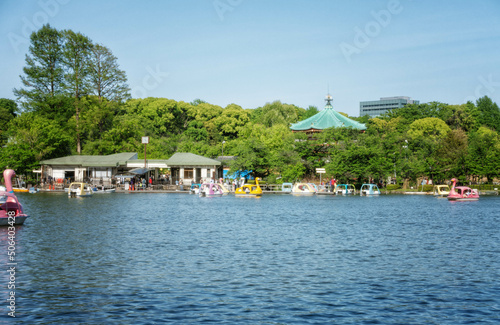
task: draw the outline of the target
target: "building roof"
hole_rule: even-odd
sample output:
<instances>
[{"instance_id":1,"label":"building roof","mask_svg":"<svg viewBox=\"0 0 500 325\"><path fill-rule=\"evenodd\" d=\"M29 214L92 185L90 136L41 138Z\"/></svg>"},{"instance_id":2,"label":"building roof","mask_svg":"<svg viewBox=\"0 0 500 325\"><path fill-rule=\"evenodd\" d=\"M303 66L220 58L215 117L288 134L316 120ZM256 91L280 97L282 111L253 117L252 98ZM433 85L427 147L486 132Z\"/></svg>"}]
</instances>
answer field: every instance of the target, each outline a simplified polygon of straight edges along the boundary
<instances>
[{"instance_id":1,"label":"building roof","mask_svg":"<svg viewBox=\"0 0 500 325\"><path fill-rule=\"evenodd\" d=\"M222 164L220 161L190 153L175 153L171 158L166 161L169 167L186 166L219 166Z\"/></svg>"},{"instance_id":2,"label":"building roof","mask_svg":"<svg viewBox=\"0 0 500 325\"><path fill-rule=\"evenodd\" d=\"M291 129L294 131L318 131L333 127L350 127L361 130L366 130L365 124L355 121L341 114L334 110L331 104L332 97L328 94L326 99L327 103L324 109L313 116L306 119L302 121L292 124Z\"/></svg>"},{"instance_id":3,"label":"building roof","mask_svg":"<svg viewBox=\"0 0 500 325\"><path fill-rule=\"evenodd\" d=\"M75 155L51 159L41 161L40 164L45 165L77 165L83 167L110 167L125 166L128 160L137 159L137 153L121 153L102 156L102 155L91 156L87 155Z\"/></svg>"}]
</instances>

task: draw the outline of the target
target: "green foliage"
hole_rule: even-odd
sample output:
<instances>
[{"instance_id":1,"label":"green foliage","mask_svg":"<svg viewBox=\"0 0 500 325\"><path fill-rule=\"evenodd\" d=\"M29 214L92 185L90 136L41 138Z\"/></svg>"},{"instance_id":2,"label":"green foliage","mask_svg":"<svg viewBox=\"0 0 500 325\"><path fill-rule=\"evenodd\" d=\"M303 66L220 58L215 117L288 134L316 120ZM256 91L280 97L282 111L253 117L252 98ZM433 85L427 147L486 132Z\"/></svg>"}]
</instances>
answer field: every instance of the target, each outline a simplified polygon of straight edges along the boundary
<instances>
[{"instance_id":1,"label":"green foliage","mask_svg":"<svg viewBox=\"0 0 500 325\"><path fill-rule=\"evenodd\" d=\"M424 186L419 188L422 189L423 192L432 192L434 187L434 185L430 184L424 184L426 185L422 185Z\"/></svg>"},{"instance_id":2,"label":"green foliage","mask_svg":"<svg viewBox=\"0 0 500 325\"><path fill-rule=\"evenodd\" d=\"M444 121L438 118L434 118L425 118L417 120L411 123L409 127L408 134L410 138L417 139L421 139L426 138L431 140L436 141L445 137L450 130L448 126Z\"/></svg>"},{"instance_id":3,"label":"green foliage","mask_svg":"<svg viewBox=\"0 0 500 325\"><path fill-rule=\"evenodd\" d=\"M0 98L0 145L3 145L7 139L4 137L4 133L8 128L9 122L16 116L17 106L16 102L10 99Z\"/></svg>"},{"instance_id":4,"label":"green foliage","mask_svg":"<svg viewBox=\"0 0 500 325\"><path fill-rule=\"evenodd\" d=\"M500 133L500 112L499 108L497 104L492 102L490 98L486 96L478 99L476 103L477 108L478 112L478 120L480 124L490 128Z\"/></svg>"},{"instance_id":5,"label":"green foliage","mask_svg":"<svg viewBox=\"0 0 500 325\"><path fill-rule=\"evenodd\" d=\"M387 184L386 188L389 192L390 191L401 189L401 186L398 184Z\"/></svg>"},{"instance_id":6,"label":"green foliage","mask_svg":"<svg viewBox=\"0 0 500 325\"><path fill-rule=\"evenodd\" d=\"M70 154L71 137L61 129L57 121L51 120L33 113L24 113L12 120L9 130L9 141L3 149L2 147L0 169L12 168L19 174L30 172L32 169L37 168L41 160L64 156Z\"/></svg>"}]
</instances>

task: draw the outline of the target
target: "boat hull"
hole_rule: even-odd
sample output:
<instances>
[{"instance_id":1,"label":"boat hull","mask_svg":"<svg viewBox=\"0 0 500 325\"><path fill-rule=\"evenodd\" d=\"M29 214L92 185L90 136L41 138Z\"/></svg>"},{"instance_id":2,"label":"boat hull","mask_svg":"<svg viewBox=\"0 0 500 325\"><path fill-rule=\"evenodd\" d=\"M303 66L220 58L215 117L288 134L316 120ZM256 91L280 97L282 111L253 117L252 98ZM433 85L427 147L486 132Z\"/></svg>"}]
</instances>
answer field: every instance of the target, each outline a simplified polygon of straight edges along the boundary
<instances>
[{"instance_id":1,"label":"boat hull","mask_svg":"<svg viewBox=\"0 0 500 325\"><path fill-rule=\"evenodd\" d=\"M235 194L236 197L260 197L263 195L261 194Z\"/></svg>"},{"instance_id":2,"label":"boat hull","mask_svg":"<svg viewBox=\"0 0 500 325\"><path fill-rule=\"evenodd\" d=\"M363 191L359 194L362 196L377 196L381 194L379 192L375 192L371 193L366 191Z\"/></svg>"},{"instance_id":3,"label":"boat hull","mask_svg":"<svg viewBox=\"0 0 500 325\"><path fill-rule=\"evenodd\" d=\"M294 196L311 196L315 194L315 192L292 192L290 193Z\"/></svg>"},{"instance_id":4,"label":"boat hull","mask_svg":"<svg viewBox=\"0 0 500 325\"><path fill-rule=\"evenodd\" d=\"M449 196L447 197L449 201L475 201L479 200L479 197L460 198L452 197Z\"/></svg>"},{"instance_id":5,"label":"boat hull","mask_svg":"<svg viewBox=\"0 0 500 325\"><path fill-rule=\"evenodd\" d=\"M116 192L116 189L108 189L104 190L99 190L95 191L94 189L93 193L95 194L99 194L114 193Z\"/></svg>"},{"instance_id":6,"label":"boat hull","mask_svg":"<svg viewBox=\"0 0 500 325\"><path fill-rule=\"evenodd\" d=\"M199 196L202 197L222 197L223 195L223 193L217 194L212 194L200 193Z\"/></svg>"},{"instance_id":7,"label":"boat hull","mask_svg":"<svg viewBox=\"0 0 500 325\"><path fill-rule=\"evenodd\" d=\"M23 215L14 216L14 225L22 225L28 217L28 215L21 214ZM8 217L0 217L0 226L10 226L13 224L9 223L9 219ZM11 222L13 220L11 219L10 219Z\"/></svg>"}]
</instances>

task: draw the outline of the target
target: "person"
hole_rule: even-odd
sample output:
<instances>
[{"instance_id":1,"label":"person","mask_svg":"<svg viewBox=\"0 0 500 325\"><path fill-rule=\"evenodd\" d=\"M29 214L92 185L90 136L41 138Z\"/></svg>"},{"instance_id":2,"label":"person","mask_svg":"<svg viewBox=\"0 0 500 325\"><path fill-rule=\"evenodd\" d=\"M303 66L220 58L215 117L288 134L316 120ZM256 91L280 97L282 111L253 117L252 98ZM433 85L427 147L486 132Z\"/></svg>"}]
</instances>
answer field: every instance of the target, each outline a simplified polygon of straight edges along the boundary
<instances>
[{"instance_id":1,"label":"person","mask_svg":"<svg viewBox=\"0 0 500 325\"><path fill-rule=\"evenodd\" d=\"M152 187L153 183L152 177L149 177L149 186Z\"/></svg>"},{"instance_id":2,"label":"person","mask_svg":"<svg viewBox=\"0 0 500 325\"><path fill-rule=\"evenodd\" d=\"M130 190L134 191L135 189L135 179L133 178L131 178L129 190Z\"/></svg>"}]
</instances>

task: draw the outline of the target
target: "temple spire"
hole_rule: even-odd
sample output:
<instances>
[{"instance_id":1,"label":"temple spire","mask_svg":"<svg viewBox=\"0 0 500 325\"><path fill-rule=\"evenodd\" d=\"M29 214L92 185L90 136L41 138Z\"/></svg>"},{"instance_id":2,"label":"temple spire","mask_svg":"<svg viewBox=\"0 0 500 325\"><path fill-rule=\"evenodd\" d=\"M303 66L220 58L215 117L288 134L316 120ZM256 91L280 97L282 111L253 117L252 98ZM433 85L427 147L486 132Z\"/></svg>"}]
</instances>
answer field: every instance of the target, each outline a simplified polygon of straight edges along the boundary
<instances>
[{"instance_id":1,"label":"temple spire","mask_svg":"<svg viewBox=\"0 0 500 325\"><path fill-rule=\"evenodd\" d=\"M333 108L332 103L331 103L333 99L333 97L328 93L325 99L326 102L325 109L328 108Z\"/></svg>"}]
</instances>

